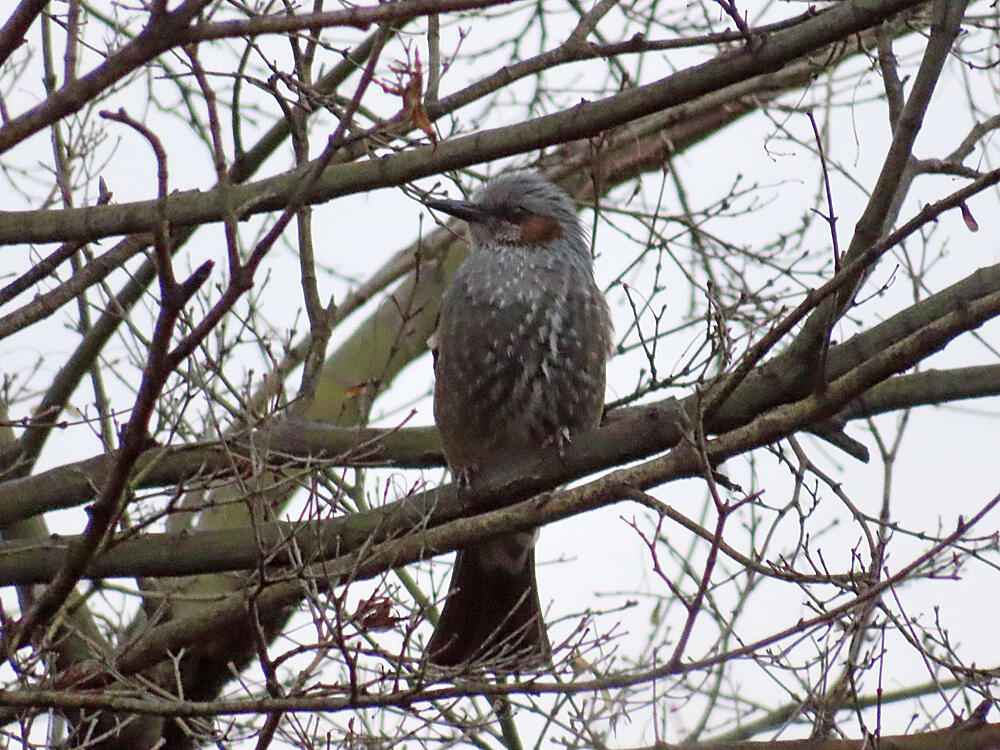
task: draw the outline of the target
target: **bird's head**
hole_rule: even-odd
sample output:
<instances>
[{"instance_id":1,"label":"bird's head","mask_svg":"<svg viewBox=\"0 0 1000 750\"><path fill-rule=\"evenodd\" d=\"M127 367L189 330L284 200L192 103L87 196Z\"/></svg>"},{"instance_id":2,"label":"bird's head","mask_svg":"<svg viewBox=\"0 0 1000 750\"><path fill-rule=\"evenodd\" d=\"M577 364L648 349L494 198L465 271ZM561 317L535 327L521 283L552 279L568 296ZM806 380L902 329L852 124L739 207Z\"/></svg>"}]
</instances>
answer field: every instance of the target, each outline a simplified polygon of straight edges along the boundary
<instances>
[{"instance_id":1,"label":"bird's head","mask_svg":"<svg viewBox=\"0 0 1000 750\"><path fill-rule=\"evenodd\" d=\"M521 247L569 250L590 259L574 204L564 191L537 173L526 171L505 174L493 179L480 189L470 201L432 199L425 201L425 205L464 220L468 223L472 244L478 249L493 249L502 250L506 247Z\"/></svg>"}]
</instances>

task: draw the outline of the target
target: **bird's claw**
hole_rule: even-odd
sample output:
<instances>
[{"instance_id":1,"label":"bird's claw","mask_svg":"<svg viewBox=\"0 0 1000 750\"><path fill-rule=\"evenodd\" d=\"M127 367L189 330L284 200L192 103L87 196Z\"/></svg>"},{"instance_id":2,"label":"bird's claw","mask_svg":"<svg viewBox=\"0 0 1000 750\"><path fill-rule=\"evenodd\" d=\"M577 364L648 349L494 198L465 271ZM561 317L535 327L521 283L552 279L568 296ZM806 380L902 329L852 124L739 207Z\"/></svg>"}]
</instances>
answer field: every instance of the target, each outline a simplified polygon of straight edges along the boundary
<instances>
[{"instance_id":1,"label":"bird's claw","mask_svg":"<svg viewBox=\"0 0 1000 750\"><path fill-rule=\"evenodd\" d=\"M543 443L543 448L555 447L560 458L564 457L565 447L572 442L570 432L568 427L563 426L557 430L557 432L547 437Z\"/></svg>"},{"instance_id":2,"label":"bird's claw","mask_svg":"<svg viewBox=\"0 0 1000 750\"><path fill-rule=\"evenodd\" d=\"M466 464L461 466L453 467L452 472L454 481L459 489L470 489L473 477L479 470L478 464Z\"/></svg>"}]
</instances>

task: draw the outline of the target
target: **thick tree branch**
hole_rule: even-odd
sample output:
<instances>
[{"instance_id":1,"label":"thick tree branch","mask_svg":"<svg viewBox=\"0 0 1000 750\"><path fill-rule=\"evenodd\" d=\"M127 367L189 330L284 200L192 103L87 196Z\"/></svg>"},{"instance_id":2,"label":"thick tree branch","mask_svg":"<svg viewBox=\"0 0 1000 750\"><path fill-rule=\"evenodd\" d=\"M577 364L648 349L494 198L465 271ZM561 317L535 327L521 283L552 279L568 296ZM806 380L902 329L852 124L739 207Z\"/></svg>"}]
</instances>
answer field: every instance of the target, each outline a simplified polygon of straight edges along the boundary
<instances>
[{"instance_id":1,"label":"thick tree branch","mask_svg":"<svg viewBox=\"0 0 1000 750\"><path fill-rule=\"evenodd\" d=\"M708 442L704 450L713 466L730 457L776 441L837 414L860 395L893 374L911 367L964 331L973 329L1000 313L1000 290L961 306L859 362L833 381L821 392L765 412L742 427L729 431ZM308 558L312 552L320 558L361 548L375 538L383 541L412 528L432 527L456 517L463 505L452 486L426 492L366 514L302 527L306 536L293 547ZM91 565L89 575L176 575L180 572L206 572L214 570L211 550L230 541L243 553L242 567L249 567L259 551L268 556L278 554L282 543L297 527L274 525L274 538L264 538L262 550L255 542L258 527L243 530L244 539L236 529L228 529L223 536L213 531L211 541L182 556L169 540L158 546L160 560L166 554L172 557L168 569L102 571L98 560ZM509 473L495 478L493 485L476 496L475 507L481 509L512 502L602 467L579 465L590 457L573 448L534 467L512 467ZM700 454L682 443L666 456L615 472L586 486L609 482L614 486L633 486L645 489L683 477L700 475L702 467ZM58 567L61 556L58 547L0 556L0 580L22 583L46 579L51 565ZM550 498L532 505L531 519L502 530L511 531L533 528L620 499L620 494L596 493L581 504L563 505ZM452 549L482 537L464 538L444 548L430 541L417 558ZM197 568L178 568L176 560L196 560ZM622 462L619 450L608 466ZM151 551L152 537L148 536L141 542ZM232 562L216 556L223 568ZM608 433L602 439L617 443ZM139 553L125 547L126 555ZM17 578L26 574L36 578Z\"/></svg>"},{"instance_id":2,"label":"thick tree branch","mask_svg":"<svg viewBox=\"0 0 1000 750\"><path fill-rule=\"evenodd\" d=\"M0 31L0 67L4 64L12 53L25 41L24 36L31 24L44 10L48 0L21 0Z\"/></svg>"},{"instance_id":3,"label":"thick tree branch","mask_svg":"<svg viewBox=\"0 0 1000 750\"><path fill-rule=\"evenodd\" d=\"M330 166L304 198L305 203L318 203L349 194L398 185L420 178L575 139L593 136L659 110L687 102L719 88L764 73L771 72L830 43L872 27L901 12L920 5L923 0L849 0L825 10L792 29L776 32L754 48L741 48L648 85L631 89L595 102L584 102L569 110L506 127L489 130L365 162ZM63 211L0 213L0 244L92 239L150 230L155 220L155 200ZM233 187L228 193L240 216L282 209L302 182L298 171L253 183ZM170 196L165 213L171 226L189 226L222 220L223 213L217 192L190 191Z\"/></svg>"},{"instance_id":4,"label":"thick tree branch","mask_svg":"<svg viewBox=\"0 0 1000 750\"><path fill-rule=\"evenodd\" d=\"M433 428L372 429L340 428L326 423L294 421L269 424L247 438L236 436L225 443L158 448L146 452L137 462L138 488L176 484L201 477L207 479L230 473L238 456L274 453L305 459L313 458L332 465L375 465L417 468L440 465L442 461ZM837 378L879 351L957 309L1000 289L1000 265L983 269L830 350L829 375ZM603 429L569 447L571 453L589 456L575 461L583 474L649 455L673 446L681 436L672 399L657 405L620 410ZM0 525L58 508L72 507L87 502L105 478L113 457L100 456L0 484ZM786 353L764 364L738 386L706 424L707 432L718 433L746 423L764 410L803 396L808 391L807 364ZM936 376L934 391L914 386L904 391L914 398L904 405L915 406L998 393L1000 386L988 376L994 369L984 369L974 381L960 371L950 378L945 374ZM697 397L690 397L683 406L688 413L697 414ZM865 414L866 407L860 406L846 412L852 418ZM874 399L881 399L886 391L875 391ZM926 373L902 378L929 377Z\"/></svg>"},{"instance_id":5,"label":"thick tree branch","mask_svg":"<svg viewBox=\"0 0 1000 750\"><path fill-rule=\"evenodd\" d=\"M89 74L70 80L50 97L19 117L10 120L0 127L0 153L4 153L33 134L77 111L99 94L167 50L199 39L199 25L189 26L211 0L189 0L169 13L151 13L150 21L140 34ZM477 8L504 3L509 0L402 0L364 8L353 8L299 17L285 15L263 16L251 20L206 24L203 31L206 39L220 37L253 35L281 30L278 26L310 28L340 26L354 26L363 28L375 23L400 22L429 13ZM131 233L127 230L115 234Z\"/></svg>"}]
</instances>

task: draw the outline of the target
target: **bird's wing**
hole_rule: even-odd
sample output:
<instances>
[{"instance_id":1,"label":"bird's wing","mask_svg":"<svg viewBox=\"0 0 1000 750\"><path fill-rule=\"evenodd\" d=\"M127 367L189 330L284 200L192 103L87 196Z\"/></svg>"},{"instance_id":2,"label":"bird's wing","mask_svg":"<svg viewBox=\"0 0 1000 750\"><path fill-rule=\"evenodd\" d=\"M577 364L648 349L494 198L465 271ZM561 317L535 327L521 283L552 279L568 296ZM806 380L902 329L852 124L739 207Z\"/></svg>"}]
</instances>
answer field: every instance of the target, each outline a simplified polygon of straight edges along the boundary
<instances>
[{"instance_id":1,"label":"bird's wing","mask_svg":"<svg viewBox=\"0 0 1000 750\"><path fill-rule=\"evenodd\" d=\"M438 357L438 349L439 341L438 326L440 319L440 312L438 318L435 322L435 327L427 341L427 345L432 354L434 370L436 375L436 369Z\"/></svg>"}]
</instances>

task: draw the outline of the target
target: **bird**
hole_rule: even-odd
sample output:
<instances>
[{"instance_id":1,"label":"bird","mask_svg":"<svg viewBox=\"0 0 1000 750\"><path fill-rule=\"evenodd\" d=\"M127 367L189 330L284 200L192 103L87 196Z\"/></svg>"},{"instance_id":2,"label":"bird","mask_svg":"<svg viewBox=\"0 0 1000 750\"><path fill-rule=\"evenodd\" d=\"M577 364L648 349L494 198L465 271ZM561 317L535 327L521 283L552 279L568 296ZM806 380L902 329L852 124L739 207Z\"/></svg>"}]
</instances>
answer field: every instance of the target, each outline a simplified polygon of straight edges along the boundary
<instances>
[{"instance_id":1,"label":"bird","mask_svg":"<svg viewBox=\"0 0 1000 750\"><path fill-rule=\"evenodd\" d=\"M466 221L471 251L443 295L436 328L429 342L434 356L434 414L446 462L460 488L475 489L485 478L553 451L561 455L566 443L599 426L603 411L607 360L611 353L612 325L608 305L594 278L592 254L571 197L536 171L506 172L486 183L470 200L426 199L424 205ZM550 666L552 651L542 613L535 573L536 530L493 537L458 550L445 604L425 650L427 662L438 667L493 665L498 672Z\"/></svg>"}]
</instances>

